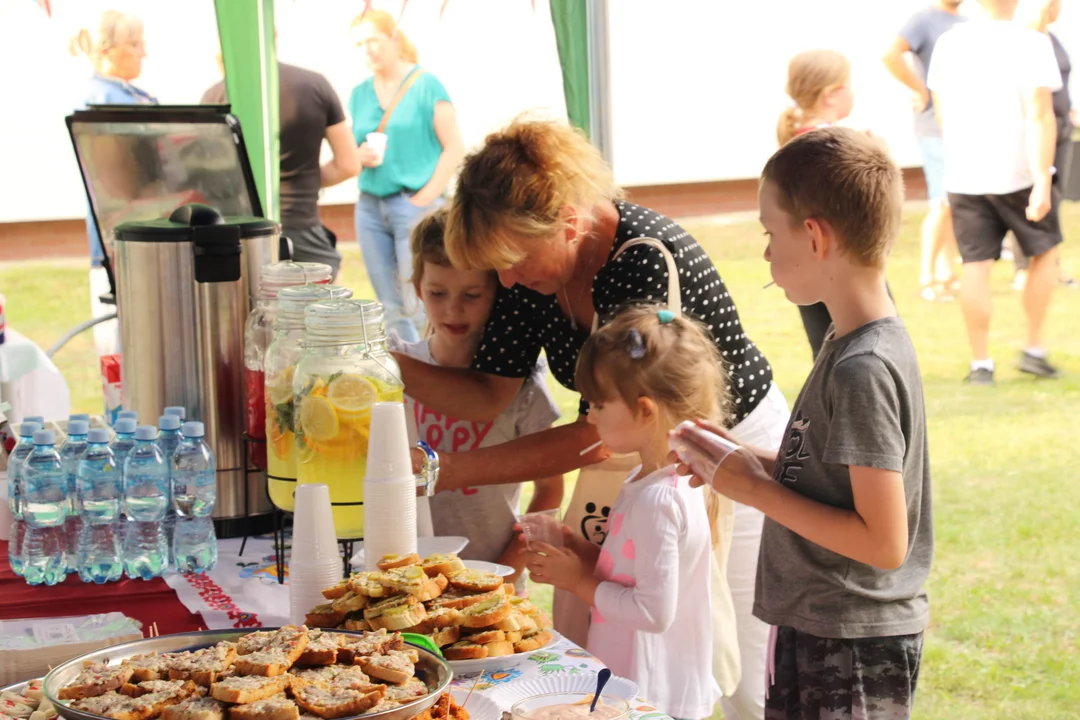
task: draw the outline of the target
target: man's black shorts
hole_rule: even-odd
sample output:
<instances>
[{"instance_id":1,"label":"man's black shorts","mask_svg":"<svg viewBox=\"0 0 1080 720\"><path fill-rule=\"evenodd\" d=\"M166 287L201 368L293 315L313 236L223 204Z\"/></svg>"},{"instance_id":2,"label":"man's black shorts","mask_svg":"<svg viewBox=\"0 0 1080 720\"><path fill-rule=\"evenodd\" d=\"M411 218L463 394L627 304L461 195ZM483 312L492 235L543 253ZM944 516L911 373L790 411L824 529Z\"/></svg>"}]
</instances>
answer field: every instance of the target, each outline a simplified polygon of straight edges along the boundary
<instances>
[{"instance_id":1,"label":"man's black shorts","mask_svg":"<svg viewBox=\"0 0 1080 720\"><path fill-rule=\"evenodd\" d=\"M1056 186L1051 189L1051 209L1041 221L1033 223L1027 219L1026 213L1031 187L1004 195L970 195L948 193L954 231L963 263L968 263L999 259L1005 235L1009 230L1013 232L1024 255L1028 257L1037 257L1063 242L1059 219L1060 190Z\"/></svg>"}]
</instances>

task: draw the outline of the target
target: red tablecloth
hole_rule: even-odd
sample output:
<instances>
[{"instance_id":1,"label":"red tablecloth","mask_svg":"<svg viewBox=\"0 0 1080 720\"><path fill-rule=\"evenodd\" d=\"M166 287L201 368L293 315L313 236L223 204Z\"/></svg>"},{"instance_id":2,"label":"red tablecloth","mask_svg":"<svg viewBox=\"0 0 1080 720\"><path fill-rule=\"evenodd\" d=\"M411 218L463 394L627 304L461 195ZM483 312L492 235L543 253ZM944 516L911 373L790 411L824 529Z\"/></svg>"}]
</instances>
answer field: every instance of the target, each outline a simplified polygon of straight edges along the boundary
<instances>
[{"instance_id":1,"label":"red tablecloth","mask_svg":"<svg viewBox=\"0 0 1080 720\"><path fill-rule=\"evenodd\" d=\"M13 573L8 562L7 543L0 540L0 620L28 618L79 616L110 612L120 612L141 622L145 634L155 621L161 635L193 631L204 627L201 617L188 611L170 587L160 578L149 581L124 579L118 582L101 585L82 583L76 575L69 575L65 582L52 587L27 585L24 580Z\"/></svg>"}]
</instances>

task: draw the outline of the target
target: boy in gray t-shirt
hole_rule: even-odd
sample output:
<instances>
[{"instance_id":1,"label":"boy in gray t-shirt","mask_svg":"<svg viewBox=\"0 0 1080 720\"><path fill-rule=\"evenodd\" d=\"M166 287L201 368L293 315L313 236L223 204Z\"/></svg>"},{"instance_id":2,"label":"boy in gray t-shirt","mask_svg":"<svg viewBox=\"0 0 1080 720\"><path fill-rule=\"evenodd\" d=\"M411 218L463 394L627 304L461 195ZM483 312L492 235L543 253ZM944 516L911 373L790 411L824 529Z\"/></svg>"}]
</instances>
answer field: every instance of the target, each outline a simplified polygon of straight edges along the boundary
<instances>
[{"instance_id":1,"label":"boy in gray t-shirt","mask_svg":"<svg viewBox=\"0 0 1080 720\"><path fill-rule=\"evenodd\" d=\"M708 431L723 435L719 427L680 431L680 455L697 475L730 498L765 512L753 614L773 626L765 720L813 717L909 718L929 613L924 584L930 568L933 544L929 465L922 383L915 351L884 285L886 258L899 231L903 190L899 169L879 142L848 129L832 127L809 132L780 149L764 167L760 191L761 221L770 240L765 255L776 283L796 305L825 302L835 324L798 398L779 454L745 447L726 457L718 450L708 451Z\"/></svg>"}]
</instances>

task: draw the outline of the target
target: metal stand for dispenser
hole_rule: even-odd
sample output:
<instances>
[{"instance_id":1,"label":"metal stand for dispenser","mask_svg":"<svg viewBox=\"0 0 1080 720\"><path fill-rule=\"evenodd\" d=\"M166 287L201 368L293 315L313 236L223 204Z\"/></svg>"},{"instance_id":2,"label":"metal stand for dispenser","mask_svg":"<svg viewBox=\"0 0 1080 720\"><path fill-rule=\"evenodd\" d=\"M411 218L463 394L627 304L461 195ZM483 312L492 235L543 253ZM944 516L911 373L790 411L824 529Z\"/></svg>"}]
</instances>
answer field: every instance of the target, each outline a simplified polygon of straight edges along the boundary
<instances>
[{"instance_id":1,"label":"metal stand for dispenser","mask_svg":"<svg viewBox=\"0 0 1080 720\"><path fill-rule=\"evenodd\" d=\"M276 575L278 584L284 584L285 576L286 518L287 513L274 505L271 500L271 513L273 517L273 541ZM250 475L265 472L265 470L255 468L246 462L252 456L250 451L253 446L266 446L266 440L251 437L246 432L242 434L243 448L246 467L245 471L244 494L244 507L249 508L249 486L248 479ZM245 532L239 553L241 558L245 549L249 534ZM268 481L265 486L266 494L269 501L269 486Z\"/></svg>"}]
</instances>

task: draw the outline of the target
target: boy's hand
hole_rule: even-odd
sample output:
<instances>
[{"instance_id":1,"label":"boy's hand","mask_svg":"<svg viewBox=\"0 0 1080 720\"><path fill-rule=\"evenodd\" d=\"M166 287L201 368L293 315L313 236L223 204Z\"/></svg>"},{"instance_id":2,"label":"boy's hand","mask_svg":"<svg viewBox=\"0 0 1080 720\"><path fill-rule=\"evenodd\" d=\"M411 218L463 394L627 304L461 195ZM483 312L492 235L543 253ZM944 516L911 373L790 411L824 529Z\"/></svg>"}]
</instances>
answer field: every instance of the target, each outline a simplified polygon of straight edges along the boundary
<instances>
[{"instance_id":1,"label":"boy's hand","mask_svg":"<svg viewBox=\"0 0 1080 720\"><path fill-rule=\"evenodd\" d=\"M717 426L703 421L698 421L695 428L679 432L677 436L683 447L681 455L672 452L670 456L673 462L679 462L677 473L692 475L692 485L699 486L708 483L718 492L734 500L741 501L751 493L755 483L772 480L761 461L751 449L737 445L728 432Z\"/></svg>"},{"instance_id":2,"label":"boy's hand","mask_svg":"<svg viewBox=\"0 0 1080 720\"><path fill-rule=\"evenodd\" d=\"M572 591L588 574L581 560L573 550L566 548L559 548L543 543L535 543L533 550L526 553L526 565L530 573L530 577L536 582L552 585L558 589Z\"/></svg>"}]
</instances>

